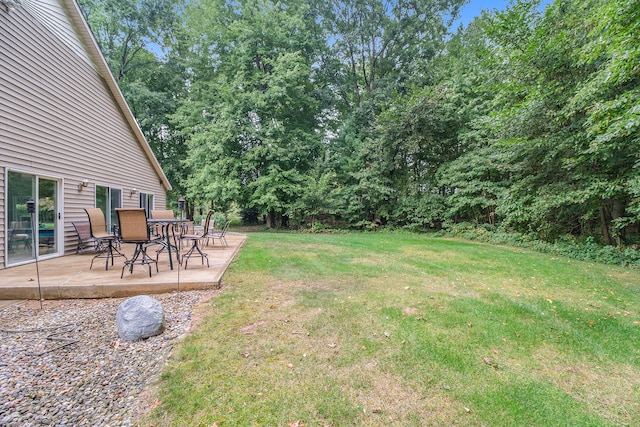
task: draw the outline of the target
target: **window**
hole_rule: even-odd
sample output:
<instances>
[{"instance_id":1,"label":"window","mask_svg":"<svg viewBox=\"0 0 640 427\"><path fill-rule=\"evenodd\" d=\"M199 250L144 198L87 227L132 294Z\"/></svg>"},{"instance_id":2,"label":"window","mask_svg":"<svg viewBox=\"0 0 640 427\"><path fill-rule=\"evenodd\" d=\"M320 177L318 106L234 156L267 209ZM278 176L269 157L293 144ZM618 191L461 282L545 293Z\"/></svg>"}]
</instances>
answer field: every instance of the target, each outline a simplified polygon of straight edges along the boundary
<instances>
[{"instance_id":1,"label":"window","mask_svg":"<svg viewBox=\"0 0 640 427\"><path fill-rule=\"evenodd\" d=\"M153 194L143 193L141 192L139 195L139 206L145 209L146 214L149 219L151 215L151 210L155 209L154 208L154 203Z\"/></svg>"},{"instance_id":2,"label":"window","mask_svg":"<svg viewBox=\"0 0 640 427\"><path fill-rule=\"evenodd\" d=\"M107 226L107 230L113 231L115 226L118 224L117 219L117 215L115 209L122 207L122 190L117 188L113 188L100 186L96 186L96 207L101 208L105 215Z\"/></svg>"}]
</instances>

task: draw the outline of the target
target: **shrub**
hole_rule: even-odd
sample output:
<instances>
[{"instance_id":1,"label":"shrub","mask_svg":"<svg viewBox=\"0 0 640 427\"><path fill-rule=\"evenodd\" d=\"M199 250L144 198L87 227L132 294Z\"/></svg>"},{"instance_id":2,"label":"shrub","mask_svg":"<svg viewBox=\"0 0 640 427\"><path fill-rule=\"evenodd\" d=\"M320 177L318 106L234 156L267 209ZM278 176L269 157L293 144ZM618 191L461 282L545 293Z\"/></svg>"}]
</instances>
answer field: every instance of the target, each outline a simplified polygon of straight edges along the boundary
<instances>
[{"instance_id":1,"label":"shrub","mask_svg":"<svg viewBox=\"0 0 640 427\"><path fill-rule=\"evenodd\" d=\"M640 266L640 251L635 246L618 247L600 244L592 236L581 240L572 236L565 236L553 242L548 242L537 239L535 235L519 233L508 232L490 227L477 226L467 223L465 224L458 224L450 228L446 234L489 243L501 244L532 249L538 251L585 261L597 262L606 264L624 266Z\"/></svg>"}]
</instances>

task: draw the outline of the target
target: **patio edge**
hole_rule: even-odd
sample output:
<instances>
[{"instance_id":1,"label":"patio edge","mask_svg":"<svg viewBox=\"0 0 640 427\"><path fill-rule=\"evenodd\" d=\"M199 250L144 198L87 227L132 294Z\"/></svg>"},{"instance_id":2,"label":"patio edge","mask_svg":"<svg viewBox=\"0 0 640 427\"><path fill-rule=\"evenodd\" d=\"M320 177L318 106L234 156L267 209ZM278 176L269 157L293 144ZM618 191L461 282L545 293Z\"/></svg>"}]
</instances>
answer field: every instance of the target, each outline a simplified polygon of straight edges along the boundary
<instances>
[{"instance_id":1,"label":"patio edge","mask_svg":"<svg viewBox=\"0 0 640 427\"><path fill-rule=\"evenodd\" d=\"M219 273L210 280L190 282L146 283L133 284L129 283L120 283L104 285L75 285L71 286L59 285L47 285L39 287L43 300L81 299L119 298L147 294L155 294L199 290L219 289L222 285L222 277L243 246L246 239L242 239L225 262ZM18 286L4 286L0 290L0 300L40 300L38 287L32 285L26 286L22 285Z\"/></svg>"}]
</instances>

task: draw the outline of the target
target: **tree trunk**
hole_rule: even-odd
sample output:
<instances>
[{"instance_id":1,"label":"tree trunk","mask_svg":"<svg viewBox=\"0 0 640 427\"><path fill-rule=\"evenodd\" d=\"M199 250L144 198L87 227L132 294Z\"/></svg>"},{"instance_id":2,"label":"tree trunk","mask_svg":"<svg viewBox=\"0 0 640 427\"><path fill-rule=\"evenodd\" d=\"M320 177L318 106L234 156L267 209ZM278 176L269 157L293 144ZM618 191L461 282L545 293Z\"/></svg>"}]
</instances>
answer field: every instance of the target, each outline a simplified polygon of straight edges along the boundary
<instances>
[{"instance_id":1,"label":"tree trunk","mask_svg":"<svg viewBox=\"0 0 640 427\"><path fill-rule=\"evenodd\" d=\"M275 223L275 217L274 219L275 214L274 211L269 211L266 217L266 228L269 229L273 228Z\"/></svg>"},{"instance_id":2,"label":"tree trunk","mask_svg":"<svg viewBox=\"0 0 640 427\"><path fill-rule=\"evenodd\" d=\"M611 211L611 220L612 222L619 218L623 217L626 209L625 203L617 199L613 201L613 205ZM614 237L617 246L621 246L624 238L624 228L614 230Z\"/></svg>"},{"instance_id":3,"label":"tree trunk","mask_svg":"<svg viewBox=\"0 0 640 427\"><path fill-rule=\"evenodd\" d=\"M607 245L612 245L612 238L608 223L605 206L601 205L600 208L600 213L602 232L604 240Z\"/></svg>"}]
</instances>

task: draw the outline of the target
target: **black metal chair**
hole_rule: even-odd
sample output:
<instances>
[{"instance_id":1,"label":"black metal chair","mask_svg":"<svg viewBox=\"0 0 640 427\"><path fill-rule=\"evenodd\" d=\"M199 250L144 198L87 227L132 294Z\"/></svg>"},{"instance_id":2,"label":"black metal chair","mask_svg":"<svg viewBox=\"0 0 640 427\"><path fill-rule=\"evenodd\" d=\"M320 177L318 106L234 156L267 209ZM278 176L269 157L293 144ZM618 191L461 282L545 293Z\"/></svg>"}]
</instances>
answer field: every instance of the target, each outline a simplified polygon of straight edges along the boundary
<instances>
[{"instance_id":1,"label":"black metal chair","mask_svg":"<svg viewBox=\"0 0 640 427\"><path fill-rule=\"evenodd\" d=\"M227 221L221 230L213 230L207 233L206 240L207 247L209 239L212 239L214 245L215 243L215 239L219 240L222 247L228 247L228 244L226 240L226 235L231 222L232 221Z\"/></svg>"},{"instance_id":2,"label":"black metal chair","mask_svg":"<svg viewBox=\"0 0 640 427\"><path fill-rule=\"evenodd\" d=\"M186 234L182 235L182 239L184 239L192 241L192 245L188 252L181 256L184 264L185 271L187 268L188 260L192 257L200 257L203 265L206 258L208 268L209 266L208 254L204 253L200 248L198 244L201 241L207 238L209 232L209 228L212 216L214 212L213 210L210 210L207 215L204 225L204 229L202 234Z\"/></svg>"},{"instance_id":3,"label":"black metal chair","mask_svg":"<svg viewBox=\"0 0 640 427\"><path fill-rule=\"evenodd\" d=\"M82 221L80 222L72 222L73 227L76 232L77 237L77 241L76 254L80 254L84 249L90 249L88 248L99 250L96 240L91 236L91 229L90 222L86 221Z\"/></svg>"},{"instance_id":4,"label":"black metal chair","mask_svg":"<svg viewBox=\"0 0 640 427\"><path fill-rule=\"evenodd\" d=\"M26 251L32 249L31 241L31 237L30 226L28 222L12 221L9 228L8 233L8 252L14 252L17 245L23 243L24 247L22 248Z\"/></svg>"}]
</instances>

